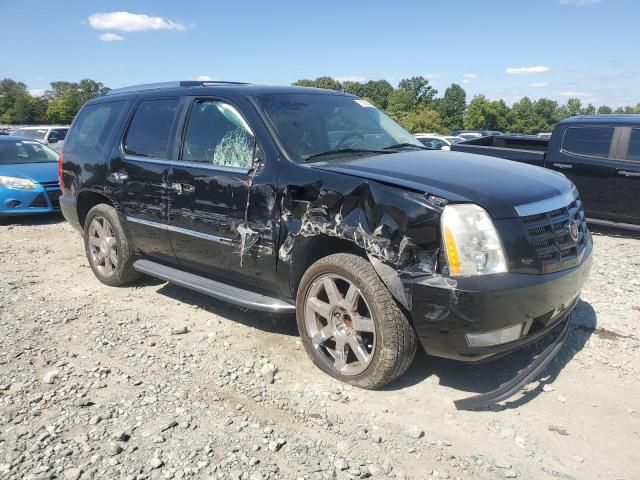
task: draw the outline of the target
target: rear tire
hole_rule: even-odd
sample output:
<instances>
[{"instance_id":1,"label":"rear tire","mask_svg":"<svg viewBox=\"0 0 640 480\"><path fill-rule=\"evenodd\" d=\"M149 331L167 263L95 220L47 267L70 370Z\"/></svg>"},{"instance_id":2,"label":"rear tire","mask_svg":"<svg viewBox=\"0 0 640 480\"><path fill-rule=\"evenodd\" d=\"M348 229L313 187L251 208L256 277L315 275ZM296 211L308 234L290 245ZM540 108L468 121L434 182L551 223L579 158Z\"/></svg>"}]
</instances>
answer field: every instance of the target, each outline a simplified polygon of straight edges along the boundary
<instances>
[{"instance_id":1,"label":"rear tire","mask_svg":"<svg viewBox=\"0 0 640 480\"><path fill-rule=\"evenodd\" d=\"M92 270L96 277L103 283L110 286L119 286L124 285L142 276L133 269L133 253L116 211L112 206L105 204L99 204L90 209L85 220L84 231L84 239L85 251Z\"/></svg>"},{"instance_id":2,"label":"rear tire","mask_svg":"<svg viewBox=\"0 0 640 480\"><path fill-rule=\"evenodd\" d=\"M412 363L417 347L417 339L414 329L370 263L363 258L352 254L340 253L325 257L316 262L305 272L299 286L296 303L297 322L303 345L314 364L326 373L339 380L366 389L380 388L402 375Z\"/></svg>"}]
</instances>

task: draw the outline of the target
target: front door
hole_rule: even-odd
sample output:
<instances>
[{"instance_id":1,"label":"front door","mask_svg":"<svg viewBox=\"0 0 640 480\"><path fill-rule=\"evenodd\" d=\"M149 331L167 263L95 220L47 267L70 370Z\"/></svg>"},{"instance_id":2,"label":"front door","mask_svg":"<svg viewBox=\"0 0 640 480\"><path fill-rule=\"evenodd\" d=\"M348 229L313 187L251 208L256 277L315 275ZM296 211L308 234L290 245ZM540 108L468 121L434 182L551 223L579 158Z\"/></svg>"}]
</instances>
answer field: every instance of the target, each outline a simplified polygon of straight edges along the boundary
<instances>
[{"instance_id":1,"label":"front door","mask_svg":"<svg viewBox=\"0 0 640 480\"><path fill-rule=\"evenodd\" d=\"M615 162L615 173L612 177L611 196L611 203L615 221L625 223L640 224L640 128L626 128L622 131L618 158Z\"/></svg>"},{"instance_id":2,"label":"front door","mask_svg":"<svg viewBox=\"0 0 640 480\"><path fill-rule=\"evenodd\" d=\"M587 217L602 219L611 219L610 194L611 177L616 173L612 162L616 147L615 136L616 128L609 126L579 126L566 129L561 140L560 151L556 154L552 161L548 161L547 167L565 174L576 186L580 194Z\"/></svg>"},{"instance_id":3,"label":"front door","mask_svg":"<svg viewBox=\"0 0 640 480\"><path fill-rule=\"evenodd\" d=\"M256 164L257 143L251 128L237 109L229 103L218 99L201 98L193 100L185 125L180 160L173 162L168 184L170 188L169 203L170 238L178 261L185 268L204 275L242 282L261 285L261 277L266 279L262 284L266 290L273 289L268 280L269 272L274 269L275 221L273 209L276 193L267 180L272 177L267 164Z\"/></svg>"},{"instance_id":4,"label":"front door","mask_svg":"<svg viewBox=\"0 0 640 480\"><path fill-rule=\"evenodd\" d=\"M176 98L158 98L141 101L137 106L126 131L122 144L117 147L118 155L111 160L107 183L116 193L116 198L120 204L135 250L144 255L155 258L166 263L174 263L175 259L168 234L167 210L168 206L167 183L171 165L168 161L172 135L175 127L180 101Z\"/></svg>"}]
</instances>

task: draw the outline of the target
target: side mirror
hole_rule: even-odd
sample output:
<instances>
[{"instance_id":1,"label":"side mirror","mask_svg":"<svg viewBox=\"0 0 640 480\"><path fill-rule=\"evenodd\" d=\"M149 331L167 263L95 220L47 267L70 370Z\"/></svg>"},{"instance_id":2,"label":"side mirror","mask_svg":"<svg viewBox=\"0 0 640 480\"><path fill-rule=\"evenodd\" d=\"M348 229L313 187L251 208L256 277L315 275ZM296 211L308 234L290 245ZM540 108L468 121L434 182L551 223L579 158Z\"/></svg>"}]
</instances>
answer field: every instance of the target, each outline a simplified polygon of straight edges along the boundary
<instances>
[{"instance_id":1,"label":"side mirror","mask_svg":"<svg viewBox=\"0 0 640 480\"><path fill-rule=\"evenodd\" d=\"M441 150L445 151L449 151L451 150L450 146L445 145L443 146L442 146Z\"/></svg>"}]
</instances>

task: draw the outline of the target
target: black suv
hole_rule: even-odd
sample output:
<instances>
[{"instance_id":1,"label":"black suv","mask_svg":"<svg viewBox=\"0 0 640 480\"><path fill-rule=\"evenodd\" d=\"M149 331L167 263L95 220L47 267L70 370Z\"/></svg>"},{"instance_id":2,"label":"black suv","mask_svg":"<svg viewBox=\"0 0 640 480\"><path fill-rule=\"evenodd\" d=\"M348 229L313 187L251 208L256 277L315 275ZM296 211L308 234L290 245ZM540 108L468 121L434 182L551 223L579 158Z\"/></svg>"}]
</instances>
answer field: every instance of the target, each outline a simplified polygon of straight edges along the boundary
<instances>
[{"instance_id":1,"label":"black suv","mask_svg":"<svg viewBox=\"0 0 640 480\"><path fill-rule=\"evenodd\" d=\"M332 376L363 388L378 388L400 376L410 364L419 341L428 353L472 362L502 355L553 332L555 341L510 383L491 395L492 400L506 397L540 371L558 349L568 329L570 315L589 272L592 245L577 190L563 175L533 166L454 152L427 151L414 137L365 100L335 91L294 87L271 87L225 82L180 82L119 89L87 103L74 120L60 159L61 206L67 220L83 233L88 261L99 280L108 285L123 285L142 272L247 308L276 312L295 312L302 341L314 364Z\"/></svg>"}]
</instances>

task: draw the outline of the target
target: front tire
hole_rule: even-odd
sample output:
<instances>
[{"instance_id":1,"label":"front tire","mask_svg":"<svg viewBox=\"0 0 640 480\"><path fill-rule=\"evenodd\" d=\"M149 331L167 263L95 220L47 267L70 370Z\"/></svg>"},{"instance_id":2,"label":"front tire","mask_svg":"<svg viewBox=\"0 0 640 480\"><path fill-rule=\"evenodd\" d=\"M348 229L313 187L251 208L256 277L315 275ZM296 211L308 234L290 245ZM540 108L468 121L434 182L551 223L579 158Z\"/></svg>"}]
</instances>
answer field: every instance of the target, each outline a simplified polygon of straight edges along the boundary
<instances>
[{"instance_id":1,"label":"front tire","mask_svg":"<svg viewBox=\"0 0 640 480\"><path fill-rule=\"evenodd\" d=\"M296 309L298 326L302 341L314 364L326 373L337 379L362 388L373 389L379 388L391 382L403 374L412 362L417 346L417 338L412 326L368 261L361 257L351 254L341 253L325 257L314 263L304 274L297 293Z\"/></svg>"},{"instance_id":2,"label":"front tire","mask_svg":"<svg viewBox=\"0 0 640 480\"><path fill-rule=\"evenodd\" d=\"M98 204L89 211L86 218L84 228L84 239L85 251L92 270L96 277L103 283L110 286L118 286L126 284L138 278L140 274L133 269L133 253L118 217L116 210L110 205Z\"/></svg>"}]
</instances>

